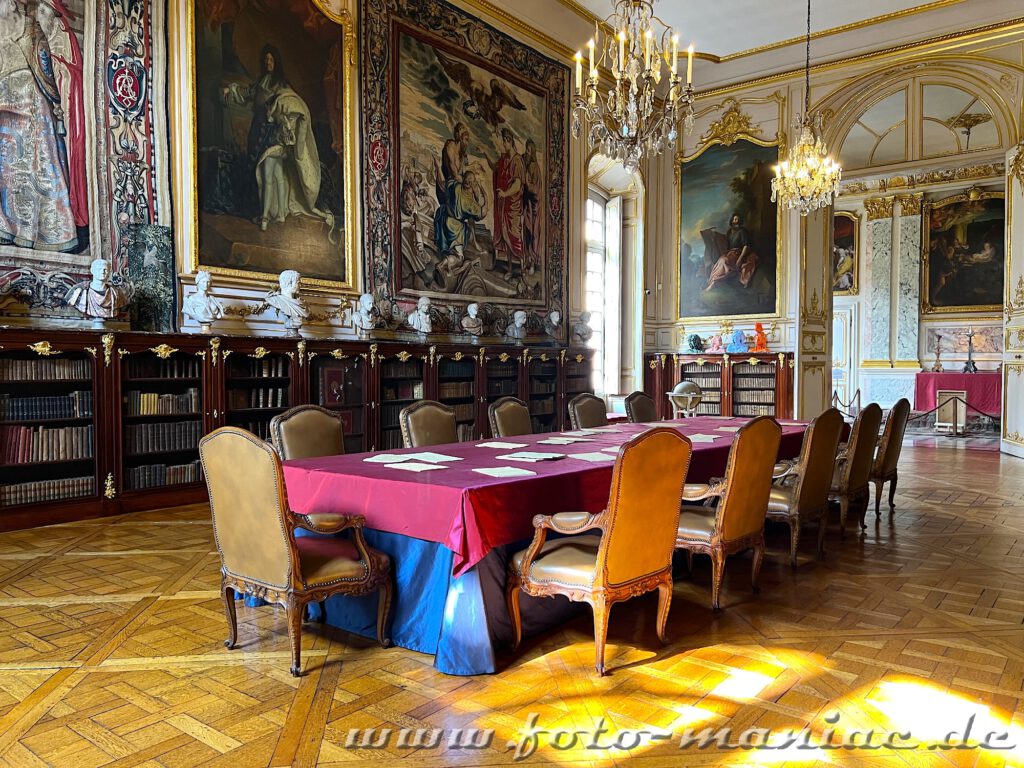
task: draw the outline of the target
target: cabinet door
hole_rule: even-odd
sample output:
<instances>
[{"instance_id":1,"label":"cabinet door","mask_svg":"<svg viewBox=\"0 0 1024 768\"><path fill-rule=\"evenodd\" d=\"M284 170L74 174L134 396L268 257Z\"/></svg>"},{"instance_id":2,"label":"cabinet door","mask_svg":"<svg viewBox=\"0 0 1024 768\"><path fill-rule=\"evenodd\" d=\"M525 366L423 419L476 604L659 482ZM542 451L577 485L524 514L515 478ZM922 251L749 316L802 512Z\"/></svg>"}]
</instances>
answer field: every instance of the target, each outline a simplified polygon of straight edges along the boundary
<instances>
[{"instance_id":1,"label":"cabinet door","mask_svg":"<svg viewBox=\"0 0 1024 768\"><path fill-rule=\"evenodd\" d=\"M346 454L367 451L369 401L368 372L369 366L366 355L355 348L337 347L324 352L312 352L312 357L307 356L310 401L337 413L342 421Z\"/></svg>"}]
</instances>

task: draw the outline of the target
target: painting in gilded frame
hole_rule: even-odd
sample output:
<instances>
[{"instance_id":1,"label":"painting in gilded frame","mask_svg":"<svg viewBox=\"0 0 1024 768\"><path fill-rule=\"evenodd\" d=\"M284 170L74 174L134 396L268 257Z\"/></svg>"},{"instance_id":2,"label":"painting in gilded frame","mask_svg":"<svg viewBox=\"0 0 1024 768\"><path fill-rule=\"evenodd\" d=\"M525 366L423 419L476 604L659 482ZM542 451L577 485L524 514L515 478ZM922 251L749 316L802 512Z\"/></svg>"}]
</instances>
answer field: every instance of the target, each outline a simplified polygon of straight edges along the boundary
<instances>
[{"instance_id":1,"label":"painting in gilded frame","mask_svg":"<svg viewBox=\"0 0 1024 768\"><path fill-rule=\"evenodd\" d=\"M771 199L771 181L778 158L777 145L740 138L730 144L711 144L693 158L681 162L678 170L679 316L681 321L697 321L748 316L772 316L778 312L779 263L778 252L779 220L778 207Z\"/></svg>"},{"instance_id":2,"label":"painting in gilded frame","mask_svg":"<svg viewBox=\"0 0 1024 768\"><path fill-rule=\"evenodd\" d=\"M307 285L353 289L359 279L356 252L354 111L356 56L352 18L327 0L243 0L231 3L202 0L183 3L188 22L194 154L192 168L195 196L194 253L189 254L189 272L204 267L213 272L259 282L272 282L283 269L298 269Z\"/></svg>"},{"instance_id":3,"label":"painting in gilded frame","mask_svg":"<svg viewBox=\"0 0 1024 768\"><path fill-rule=\"evenodd\" d=\"M923 212L924 237L922 279L922 311L927 313L999 312L1002 307L1005 263L1005 193L984 191L974 188L967 192L935 201L925 201Z\"/></svg>"},{"instance_id":4,"label":"painting in gilded frame","mask_svg":"<svg viewBox=\"0 0 1024 768\"><path fill-rule=\"evenodd\" d=\"M859 219L855 213L838 211L833 214L833 235L832 258L833 278L832 283L833 295L840 296L856 295L858 291L859 263Z\"/></svg>"}]
</instances>

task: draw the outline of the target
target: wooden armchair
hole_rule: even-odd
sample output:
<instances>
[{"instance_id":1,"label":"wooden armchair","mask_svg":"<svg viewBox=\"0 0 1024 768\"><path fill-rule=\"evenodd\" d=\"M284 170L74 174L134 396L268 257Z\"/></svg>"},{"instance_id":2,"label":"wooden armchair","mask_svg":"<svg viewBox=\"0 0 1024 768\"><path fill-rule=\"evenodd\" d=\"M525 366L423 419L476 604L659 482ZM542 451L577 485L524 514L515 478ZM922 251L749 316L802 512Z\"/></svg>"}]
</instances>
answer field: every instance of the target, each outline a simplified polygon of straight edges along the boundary
<instances>
[{"instance_id":1,"label":"wooden armchair","mask_svg":"<svg viewBox=\"0 0 1024 768\"><path fill-rule=\"evenodd\" d=\"M895 514L895 496L898 478L898 466L905 431L911 408L909 401L902 397L891 409L886 420L883 433L878 442L877 454L871 472L871 481L875 487L876 517L880 517L880 501L884 484L890 482L889 495L890 518Z\"/></svg>"},{"instance_id":2,"label":"wooden armchair","mask_svg":"<svg viewBox=\"0 0 1024 768\"><path fill-rule=\"evenodd\" d=\"M492 437L501 438L532 434L533 430L528 406L520 400L514 397L503 397L488 406L488 418Z\"/></svg>"},{"instance_id":3,"label":"wooden armchair","mask_svg":"<svg viewBox=\"0 0 1024 768\"><path fill-rule=\"evenodd\" d=\"M605 642L611 604L657 589L659 593L657 632L659 639L665 642L665 627L672 594L671 561L678 519L678 507L691 455L690 440L670 428L652 428L621 446L615 464L607 509L598 514L570 512L534 517L535 536L529 548L514 555L508 566L507 599L517 647L521 637L519 590L536 597L561 595L590 604L594 613L596 668L599 674L605 675ZM547 530L572 535L546 542Z\"/></svg>"},{"instance_id":4,"label":"wooden armchair","mask_svg":"<svg viewBox=\"0 0 1024 768\"><path fill-rule=\"evenodd\" d=\"M362 534L363 517L325 514L300 515L289 512L280 459L274 449L250 432L234 427L223 427L204 437L199 444L200 457L209 493L216 545L222 561L221 590L229 629L228 648L234 648L238 638L234 594L250 594L269 602L281 605L286 609L292 653L291 674L300 675L301 626L307 603L322 602L334 594L363 595L379 589L377 637L383 647L389 644L385 634L391 598L391 568L388 556L367 547ZM350 531L350 538L295 536L296 527L324 535Z\"/></svg>"},{"instance_id":5,"label":"wooden armchair","mask_svg":"<svg viewBox=\"0 0 1024 768\"><path fill-rule=\"evenodd\" d=\"M845 536L845 524L852 505L859 510L860 527L865 528L864 519L870 495L869 482L879 430L883 414L877 403L870 403L860 411L852 427L849 441L844 446L840 444L829 497L840 503L840 528L841 536Z\"/></svg>"},{"instance_id":6,"label":"wooden armchair","mask_svg":"<svg viewBox=\"0 0 1024 768\"><path fill-rule=\"evenodd\" d=\"M806 431L798 461L787 464L770 493L767 511L767 519L787 523L791 532L791 565L796 568L800 529L803 522L818 521L818 557L823 553L829 493L833 476L837 450L844 423L838 410L829 408L811 422Z\"/></svg>"},{"instance_id":7,"label":"wooden armchair","mask_svg":"<svg viewBox=\"0 0 1024 768\"><path fill-rule=\"evenodd\" d=\"M652 423L658 421L656 405L653 399L645 393L640 391L634 391L627 396L624 402L626 415L629 422L634 423Z\"/></svg>"},{"instance_id":8,"label":"wooden armchair","mask_svg":"<svg viewBox=\"0 0 1024 768\"><path fill-rule=\"evenodd\" d=\"M296 406L283 413L276 416L270 421L270 434L273 445L283 461L344 454L344 439L342 422L338 413L316 405L309 404Z\"/></svg>"},{"instance_id":9,"label":"wooden armchair","mask_svg":"<svg viewBox=\"0 0 1024 768\"><path fill-rule=\"evenodd\" d=\"M603 399L589 393L582 393L573 398L568 405L571 426L573 430L603 426L608 425L606 404Z\"/></svg>"},{"instance_id":10,"label":"wooden armchair","mask_svg":"<svg viewBox=\"0 0 1024 768\"><path fill-rule=\"evenodd\" d=\"M420 400L402 409L399 415L399 420L404 447L411 448L458 442L456 417L453 409L441 403L430 400Z\"/></svg>"},{"instance_id":11,"label":"wooden armchair","mask_svg":"<svg viewBox=\"0 0 1024 768\"><path fill-rule=\"evenodd\" d=\"M724 479L714 480L708 485L686 485L683 494L684 505L680 514L675 546L691 553L709 554L712 560L712 606L715 611L720 609L719 595L724 573L725 560L730 555L749 549L753 549L752 588L756 593L760 568L763 560L765 515L772 486L773 468L781 439L781 426L770 417L762 416L747 423L737 434L730 450ZM704 501L705 507L686 506L685 502Z\"/></svg>"}]
</instances>

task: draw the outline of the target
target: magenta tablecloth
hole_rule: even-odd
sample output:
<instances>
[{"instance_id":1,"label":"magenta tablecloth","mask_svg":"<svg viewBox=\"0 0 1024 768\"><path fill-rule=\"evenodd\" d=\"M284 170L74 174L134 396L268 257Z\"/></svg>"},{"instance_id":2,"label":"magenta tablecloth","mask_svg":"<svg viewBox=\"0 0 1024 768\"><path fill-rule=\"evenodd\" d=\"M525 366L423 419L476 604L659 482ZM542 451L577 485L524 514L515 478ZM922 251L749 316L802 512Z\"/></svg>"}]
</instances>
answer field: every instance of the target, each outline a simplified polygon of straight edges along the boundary
<instances>
[{"instance_id":1,"label":"magenta tablecloth","mask_svg":"<svg viewBox=\"0 0 1024 768\"><path fill-rule=\"evenodd\" d=\"M935 408L937 404L936 395L939 390L962 390L967 392L966 402L973 408L985 414L998 417L1001 412L1001 373L994 371L986 371L971 374L965 373L939 373L923 372L916 374L915 385L915 397L914 410L919 411L929 411Z\"/></svg>"},{"instance_id":2,"label":"magenta tablecloth","mask_svg":"<svg viewBox=\"0 0 1024 768\"><path fill-rule=\"evenodd\" d=\"M305 514L318 513L359 514L365 516L367 527L443 544L455 554L453 572L457 578L478 563L492 548L531 537L533 515L575 510L598 512L607 505L613 462L595 463L571 458L571 454L594 452L606 447L617 446L652 425L615 424L616 431L593 437L593 441L564 445L537 444L552 434L531 435L509 438L504 442L526 443L526 450L569 454L564 460L527 463L497 459L514 450L477 447L476 442L389 451L396 454L430 451L464 459L448 463L449 468L415 474L364 461L369 454L355 454L285 462L284 470L289 502L294 511ZM687 482L702 482L724 472L734 433L716 431L718 427L743 425L745 419L701 417L660 423L688 435L701 434L722 435L712 443L695 443ZM798 422L784 422L780 458L797 456L806 424ZM519 466L538 473L532 477L494 478L471 471L474 467Z\"/></svg>"}]
</instances>

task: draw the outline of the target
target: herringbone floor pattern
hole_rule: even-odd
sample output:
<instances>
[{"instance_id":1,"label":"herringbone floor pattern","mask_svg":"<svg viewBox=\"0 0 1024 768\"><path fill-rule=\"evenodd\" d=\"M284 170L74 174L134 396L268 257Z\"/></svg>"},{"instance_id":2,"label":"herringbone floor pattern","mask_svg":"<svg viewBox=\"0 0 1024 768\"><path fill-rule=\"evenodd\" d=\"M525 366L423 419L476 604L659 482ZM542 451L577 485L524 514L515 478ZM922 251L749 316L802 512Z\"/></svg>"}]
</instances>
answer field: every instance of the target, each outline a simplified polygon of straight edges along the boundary
<instances>
[{"instance_id":1,"label":"herringbone floor pattern","mask_svg":"<svg viewBox=\"0 0 1024 768\"><path fill-rule=\"evenodd\" d=\"M693 578L677 582L665 648L653 636L655 600L645 597L613 609L609 644L610 677L595 677L591 624L585 616L544 637L528 640L497 676L450 678L434 671L430 657L401 649L388 649L328 627L305 625L303 678L290 677L285 623L278 608L239 608L239 649L227 652L208 508L189 507L0 535L0 766L188 766L383 765L432 766L506 764L531 714L544 729L592 730L602 717L608 732L597 743L633 746L635 729L675 734L670 740L647 736L634 749L587 749L594 736L543 738L525 765L763 765L994 766L1024 763L1024 462L990 453L908 447L893 522L870 515L867 533L840 539L833 523L821 563L805 555L795 572L785 563L786 530L771 530L759 598L749 593L749 559L729 561L722 614L709 611L709 566L699 560ZM684 729L731 727L733 744L745 729L808 729L817 744L826 739L826 715L839 715L836 730L910 731L917 743L938 739L974 720L972 737L1005 730L1009 750L801 750L795 745L777 751L679 747ZM494 739L482 749L350 743L350 728L493 729Z\"/></svg>"}]
</instances>

